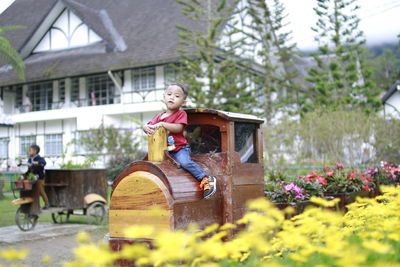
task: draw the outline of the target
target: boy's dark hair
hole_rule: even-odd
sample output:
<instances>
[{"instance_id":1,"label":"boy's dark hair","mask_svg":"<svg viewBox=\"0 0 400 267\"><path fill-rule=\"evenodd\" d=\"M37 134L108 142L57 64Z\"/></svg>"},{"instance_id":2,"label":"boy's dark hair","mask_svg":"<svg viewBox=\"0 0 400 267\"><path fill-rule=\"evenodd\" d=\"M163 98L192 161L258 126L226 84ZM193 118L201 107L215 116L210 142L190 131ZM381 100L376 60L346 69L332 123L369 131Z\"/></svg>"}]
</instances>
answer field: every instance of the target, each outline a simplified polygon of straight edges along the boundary
<instances>
[{"instance_id":1,"label":"boy's dark hair","mask_svg":"<svg viewBox=\"0 0 400 267\"><path fill-rule=\"evenodd\" d=\"M40 147L38 145L34 144L29 147L36 151L36 153L37 155L40 151Z\"/></svg>"},{"instance_id":2,"label":"boy's dark hair","mask_svg":"<svg viewBox=\"0 0 400 267\"><path fill-rule=\"evenodd\" d=\"M188 90L186 86L180 83L173 83L168 86L172 86L174 85L180 87L184 93L185 99L188 95Z\"/></svg>"}]
</instances>

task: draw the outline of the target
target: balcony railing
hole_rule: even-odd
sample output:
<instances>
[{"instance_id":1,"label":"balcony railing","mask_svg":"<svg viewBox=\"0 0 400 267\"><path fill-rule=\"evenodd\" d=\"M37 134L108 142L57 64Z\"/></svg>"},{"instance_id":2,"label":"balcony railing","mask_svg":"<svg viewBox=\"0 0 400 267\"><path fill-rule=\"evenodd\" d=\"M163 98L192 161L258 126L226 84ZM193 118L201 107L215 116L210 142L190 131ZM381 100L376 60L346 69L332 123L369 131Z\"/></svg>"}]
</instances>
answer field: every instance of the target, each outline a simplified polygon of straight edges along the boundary
<instances>
[{"instance_id":1,"label":"balcony railing","mask_svg":"<svg viewBox=\"0 0 400 267\"><path fill-rule=\"evenodd\" d=\"M124 104L133 104L150 102L161 101L165 88L153 88L155 89L139 90L125 91L120 95L114 95L111 97L101 97L83 98L68 102L55 102L43 104L39 104L33 105L32 104L19 106L17 109L20 113L24 113L37 111L54 110L66 108L80 107L95 106L103 105Z\"/></svg>"}]
</instances>

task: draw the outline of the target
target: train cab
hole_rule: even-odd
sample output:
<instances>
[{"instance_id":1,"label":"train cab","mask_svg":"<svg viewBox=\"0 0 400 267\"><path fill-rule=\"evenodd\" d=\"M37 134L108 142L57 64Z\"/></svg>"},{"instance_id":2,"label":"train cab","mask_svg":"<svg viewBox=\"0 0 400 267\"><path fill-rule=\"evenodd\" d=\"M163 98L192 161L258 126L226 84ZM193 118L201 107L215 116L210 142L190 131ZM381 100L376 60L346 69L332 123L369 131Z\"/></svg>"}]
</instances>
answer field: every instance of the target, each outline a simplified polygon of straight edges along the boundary
<instances>
[{"instance_id":1,"label":"train cab","mask_svg":"<svg viewBox=\"0 0 400 267\"><path fill-rule=\"evenodd\" d=\"M185 130L185 135L191 147L192 159L202 167L207 174L217 177L217 193L209 199L203 199L199 183L192 175L183 169L169 155L166 150L166 135L165 130L149 137L149 152L145 160L133 162L122 171L113 183L109 214L109 240L112 248L118 250L121 244L127 241L124 237L124 230L131 225L152 225L158 230L168 229L170 230L183 229L192 223L202 227L215 223L222 224L229 222L233 223L244 215L246 202L251 199L259 198L264 196L263 148L262 139L262 120L254 116L209 109L186 109L188 116L188 125ZM144 239L151 239L153 236L143 236ZM151 212L156 208L158 212Z\"/></svg>"}]
</instances>

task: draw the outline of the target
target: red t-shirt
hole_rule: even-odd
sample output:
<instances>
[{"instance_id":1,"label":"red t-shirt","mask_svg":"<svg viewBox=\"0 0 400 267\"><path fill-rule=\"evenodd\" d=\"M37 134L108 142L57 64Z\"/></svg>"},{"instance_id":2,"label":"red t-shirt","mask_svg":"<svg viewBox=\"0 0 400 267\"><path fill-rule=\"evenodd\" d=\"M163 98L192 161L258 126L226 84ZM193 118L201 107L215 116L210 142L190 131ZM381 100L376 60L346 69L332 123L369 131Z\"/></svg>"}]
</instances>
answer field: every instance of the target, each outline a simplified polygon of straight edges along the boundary
<instances>
[{"instance_id":1,"label":"red t-shirt","mask_svg":"<svg viewBox=\"0 0 400 267\"><path fill-rule=\"evenodd\" d=\"M178 110L172 114L162 119L161 120L161 116L166 113L164 112L160 113L149 122L150 125L153 125L159 122L173 123L178 124L183 124L184 126L182 132L178 133L170 133L169 132L168 137L172 137L174 141L175 149L171 150L171 151L175 152L180 150L183 147L188 144L188 142L183 133L184 129L188 123L187 122L187 113L183 110Z\"/></svg>"}]
</instances>

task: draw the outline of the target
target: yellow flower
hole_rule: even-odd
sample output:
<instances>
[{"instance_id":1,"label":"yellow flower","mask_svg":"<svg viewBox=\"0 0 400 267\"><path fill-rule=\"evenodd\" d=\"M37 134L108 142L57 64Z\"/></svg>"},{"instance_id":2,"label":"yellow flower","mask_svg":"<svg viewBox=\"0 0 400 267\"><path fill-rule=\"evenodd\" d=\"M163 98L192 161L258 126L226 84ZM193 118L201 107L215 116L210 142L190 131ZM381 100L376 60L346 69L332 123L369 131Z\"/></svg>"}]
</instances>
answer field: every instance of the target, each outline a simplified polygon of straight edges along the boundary
<instances>
[{"instance_id":1,"label":"yellow flower","mask_svg":"<svg viewBox=\"0 0 400 267\"><path fill-rule=\"evenodd\" d=\"M51 260L50 256L46 255L43 255L42 258L42 262L45 263L50 263L51 261Z\"/></svg>"},{"instance_id":2,"label":"yellow flower","mask_svg":"<svg viewBox=\"0 0 400 267\"><path fill-rule=\"evenodd\" d=\"M87 232L81 231L76 235L76 240L81 243L86 243L90 242L90 237Z\"/></svg>"},{"instance_id":3,"label":"yellow flower","mask_svg":"<svg viewBox=\"0 0 400 267\"><path fill-rule=\"evenodd\" d=\"M378 240L366 240L362 242L362 245L366 248L371 250L377 253L384 254L385 254L389 253L392 249L392 247L388 244L377 241Z\"/></svg>"},{"instance_id":4,"label":"yellow flower","mask_svg":"<svg viewBox=\"0 0 400 267\"><path fill-rule=\"evenodd\" d=\"M124 230L124 236L127 238L133 239L140 238L144 238L151 237L155 232L154 226L148 225L134 225L130 226Z\"/></svg>"},{"instance_id":5,"label":"yellow flower","mask_svg":"<svg viewBox=\"0 0 400 267\"><path fill-rule=\"evenodd\" d=\"M0 257L10 261L17 260L22 260L26 258L29 253L29 251L25 249L19 250L19 251L15 249L5 249L7 250L2 250L0 254Z\"/></svg>"},{"instance_id":6,"label":"yellow flower","mask_svg":"<svg viewBox=\"0 0 400 267\"><path fill-rule=\"evenodd\" d=\"M310 199L311 202L319 205L323 207L333 207L338 203L340 202L340 199L336 198L332 200L328 200L321 198L313 196Z\"/></svg>"}]
</instances>

